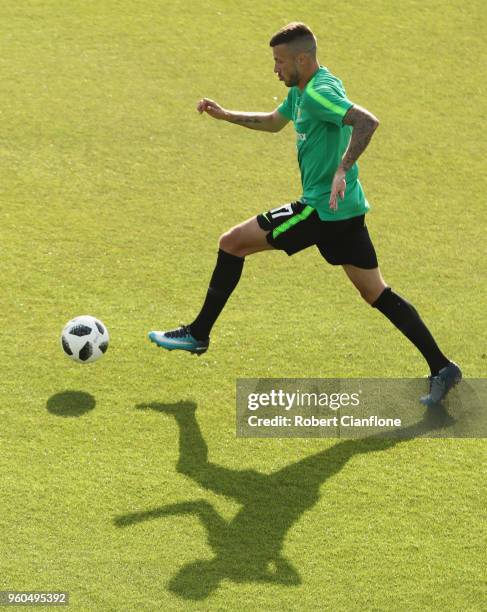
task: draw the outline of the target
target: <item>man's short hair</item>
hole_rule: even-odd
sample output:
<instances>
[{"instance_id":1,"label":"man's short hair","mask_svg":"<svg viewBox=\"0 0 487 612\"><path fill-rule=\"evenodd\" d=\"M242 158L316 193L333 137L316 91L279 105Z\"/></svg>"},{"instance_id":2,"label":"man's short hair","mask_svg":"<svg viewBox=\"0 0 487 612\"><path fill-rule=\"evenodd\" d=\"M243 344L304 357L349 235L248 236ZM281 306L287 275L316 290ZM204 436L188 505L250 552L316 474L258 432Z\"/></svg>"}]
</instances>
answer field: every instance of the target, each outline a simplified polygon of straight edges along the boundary
<instances>
[{"instance_id":1,"label":"man's short hair","mask_svg":"<svg viewBox=\"0 0 487 612\"><path fill-rule=\"evenodd\" d=\"M308 53L312 52L315 53L317 44L316 42L316 38L310 28L305 24L301 22L292 22L282 28L273 35L269 43L270 47L274 47L278 45L285 44L292 45L297 52L303 51Z\"/></svg>"}]
</instances>

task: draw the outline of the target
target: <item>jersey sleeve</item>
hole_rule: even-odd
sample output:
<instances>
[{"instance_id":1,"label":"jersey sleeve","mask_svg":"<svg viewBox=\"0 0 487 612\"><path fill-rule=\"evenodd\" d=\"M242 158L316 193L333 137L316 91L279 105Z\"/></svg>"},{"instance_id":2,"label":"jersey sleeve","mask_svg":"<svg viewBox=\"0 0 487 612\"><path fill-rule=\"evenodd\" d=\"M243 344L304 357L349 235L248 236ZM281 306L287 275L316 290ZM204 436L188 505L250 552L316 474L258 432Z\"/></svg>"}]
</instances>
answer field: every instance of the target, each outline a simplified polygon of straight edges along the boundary
<instances>
[{"instance_id":1,"label":"jersey sleeve","mask_svg":"<svg viewBox=\"0 0 487 612\"><path fill-rule=\"evenodd\" d=\"M277 109L279 113L280 113L287 118L287 119L292 120L292 109L291 90L290 90L285 100L281 103Z\"/></svg>"},{"instance_id":2,"label":"jersey sleeve","mask_svg":"<svg viewBox=\"0 0 487 612\"><path fill-rule=\"evenodd\" d=\"M345 94L332 86L323 84L317 85L310 83L306 89L308 96L307 104L309 112L315 119L333 123L339 126L343 125L343 118L347 112L354 104L347 98Z\"/></svg>"}]
</instances>

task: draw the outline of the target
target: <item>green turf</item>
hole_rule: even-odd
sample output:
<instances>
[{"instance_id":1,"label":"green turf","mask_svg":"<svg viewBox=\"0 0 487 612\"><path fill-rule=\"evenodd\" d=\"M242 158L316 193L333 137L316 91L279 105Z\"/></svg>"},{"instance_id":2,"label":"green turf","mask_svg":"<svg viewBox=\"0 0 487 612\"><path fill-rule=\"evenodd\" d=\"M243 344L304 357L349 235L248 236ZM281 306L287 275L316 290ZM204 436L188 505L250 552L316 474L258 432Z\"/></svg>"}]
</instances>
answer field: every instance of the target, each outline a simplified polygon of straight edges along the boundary
<instances>
[{"instance_id":1,"label":"green turf","mask_svg":"<svg viewBox=\"0 0 487 612\"><path fill-rule=\"evenodd\" d=\"M483 3L368 0L331 4L310 0L298 12L293 2L203 2L6 0L2 6L0 189L2 265L1 440L0 589L68 589L73 610L485 610L485 442L473 440L415 440L393 444L307 440L244 440L235 438L235 380L239 377L415 377L427 374L421 357L377 312L364 305L341 271L331 268L312 249L295 257L266 253L247 260L241 284L215 328L210 353L200 358L159 351L145 339L147 331L188 321L197 312L213 267L219 234L239 221L300 195L292 128L272 136L201 118L194 107L202 95L239 110L272 110L287 92L275 76L268 40L275 30L294 18L306 21L318 35L321 62L343 79L350 99L374 112L382 123L360 165L365 191L374 208L368 221L386 280L415 304L446 352L460 362L467 377L486 376L485 319L485 139L481 133L485 109L486 16ZM110 329L111 347L101 362L85 367L67 361L58 344L63 323L79 313L99 316ZM177 424L172 416L136 406L156 402L156 408L181 401L198 410ZM184 474L177 473L180 430L193 440ZM202 442L208 444L210 465L205 464Z\"/></svg>"}]
</instances>

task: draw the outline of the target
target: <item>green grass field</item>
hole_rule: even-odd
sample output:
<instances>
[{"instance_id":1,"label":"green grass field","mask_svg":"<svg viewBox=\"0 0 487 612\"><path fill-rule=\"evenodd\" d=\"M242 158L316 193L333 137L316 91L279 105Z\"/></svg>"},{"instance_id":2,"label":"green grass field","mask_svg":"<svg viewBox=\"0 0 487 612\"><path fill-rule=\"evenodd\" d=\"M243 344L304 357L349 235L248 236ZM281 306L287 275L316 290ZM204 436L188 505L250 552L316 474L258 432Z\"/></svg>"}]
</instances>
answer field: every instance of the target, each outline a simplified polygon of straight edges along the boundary
<instances>
[{"instance_id":1,"label":"green grass field","mask_svg":"<svg viewBox=\"0 0 487 612\"><path fill-rule=\"evenodd\" d=\"M248 377L420 377L428 374L420 354L376 311L366 306L340 270L327 266L313 249L292 258L269 252L248 259L239 287L214 330L211 350L201 358L158 350L146 340L147 331L189 322L198 310L214 265L218 236L239 221L301 195L292 126L273 136L199 117L194 105L205 95L238 110L273 110L287 92L275 76L268 38L282 25L297 18L308 23L318 35L320 61L343 80L350 99L375 113L382 123L360 164L363 185L373 208L368 221L386 281L415 304L445 352L461 364L466 377L486 377L485 160L485 103L486 15L483 2L355 0L341 4L277 2L113 0L90 1L6 0L2 8L0 187L2 275L1 434L0 590L69 590L71 610L233 610L237 611L486 610L485 440L413 440L385 444L331 440L252 440L235 438L235 380ZM63 323L81 313L102 318L112 334L109 352L99 363L81 366L66 359L58 343ZM203 467L199 479L176 472L180 457L189 475ZM180 401L186 416L163 414Z\"/></svg>"}]
</instances>

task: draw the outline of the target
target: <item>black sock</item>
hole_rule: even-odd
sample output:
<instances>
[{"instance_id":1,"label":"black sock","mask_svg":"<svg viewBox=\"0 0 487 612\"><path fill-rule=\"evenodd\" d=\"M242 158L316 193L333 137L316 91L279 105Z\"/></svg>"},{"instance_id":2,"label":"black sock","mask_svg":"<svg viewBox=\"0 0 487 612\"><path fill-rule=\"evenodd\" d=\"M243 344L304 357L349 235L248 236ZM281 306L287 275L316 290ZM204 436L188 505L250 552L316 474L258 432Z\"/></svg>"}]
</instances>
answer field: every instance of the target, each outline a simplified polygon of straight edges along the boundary
<instances>
[{"instance_id":1,"label":"black sock","mask_svg":"<svg viewBox=\"0 0 487 612\"><path fill-rule=\"evenodd\" d=\"M372 305L387 317L419 350L428 363L433 376L437 375L440 369L448 365L449 361L445 355L441 352L433 337L419 315L415 308L410 303L387 287Z\"/></svg>"},{"instance_id":2,"label":"black sock","mask_svg":"<svg viewBox=\"0 0 487 612\"><path fill-rule=\"evenodd\" d=\"M228 253L220 249L218 253L216 265L210 281L209 288L204 303L200 312L194 321L190 325L191 334L198 340L204 340L208 338L212 327L223 309L228 299L238 283L241 275L245 259Z\"/></svg>"}]
</instances>

